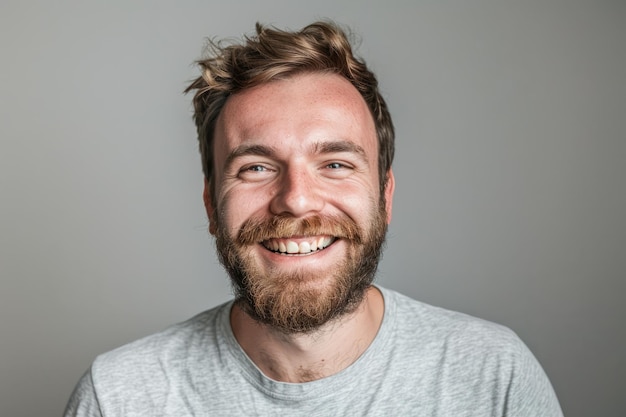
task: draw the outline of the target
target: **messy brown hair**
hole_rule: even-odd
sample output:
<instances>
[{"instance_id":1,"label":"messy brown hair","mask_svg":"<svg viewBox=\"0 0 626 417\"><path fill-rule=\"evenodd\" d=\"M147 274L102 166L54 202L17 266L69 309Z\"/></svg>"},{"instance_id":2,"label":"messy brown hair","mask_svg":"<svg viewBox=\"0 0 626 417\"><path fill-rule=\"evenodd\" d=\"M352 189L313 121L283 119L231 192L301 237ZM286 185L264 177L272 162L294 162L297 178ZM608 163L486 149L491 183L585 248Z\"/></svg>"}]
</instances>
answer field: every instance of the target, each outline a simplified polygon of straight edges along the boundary
<instances>
[{"instance_id":1,"label":"messy brown hair","mask_svg":"<svg viewBox=\"0 0 626 417\"><path fill-rule=\"evenodd\" d=\"M194 119L196 124L204 174L209 183L211 198L215 201L215 186L213 179L213 140L216 121L227 99L230 95L255 86L303 72L324 72L343 76L359 91L370 110L375 124L379 146L378 167L381 195L385 189L394 154L394 128L387 106L379 91L377 79L362 60L354 56L348 36L338 25L328 22L315 22L297 32L283 31L256 23L256 35L246 36L242 44L209 41L207 57L198 61L202 74L186 88L185 93L193 91Z\"/></svg>"}]
</instances>

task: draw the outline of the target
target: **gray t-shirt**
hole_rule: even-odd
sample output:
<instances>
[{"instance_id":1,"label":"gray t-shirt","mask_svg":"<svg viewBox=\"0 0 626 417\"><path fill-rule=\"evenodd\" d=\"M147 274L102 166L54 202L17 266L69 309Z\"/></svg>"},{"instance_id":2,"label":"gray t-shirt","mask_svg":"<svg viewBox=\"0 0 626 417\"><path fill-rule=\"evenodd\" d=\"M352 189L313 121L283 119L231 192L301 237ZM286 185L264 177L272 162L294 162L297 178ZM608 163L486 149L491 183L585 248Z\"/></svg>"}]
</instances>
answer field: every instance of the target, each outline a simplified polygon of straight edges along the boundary
<instances>
[{"instance_id":1,"label":"gray t-shirt","mask_svg":"<svg viewBox=\"0 0 626 417\"><path fill-rule=\"evenodd\" d=\"M375 340L355 363L335 375L307 383L284 383L267 378L244 353L234 338L229 322L231 302L202 313L187 321L99 356L79 382L67 406L65 416L267 416L283 415L288 416L498 416L543 417L562 416L559 404L549 381L537 361L519 338L507 328L462 314L423 304L395 292L381 288L385 302L384 319Z\"/></svg>"}]
</instances>

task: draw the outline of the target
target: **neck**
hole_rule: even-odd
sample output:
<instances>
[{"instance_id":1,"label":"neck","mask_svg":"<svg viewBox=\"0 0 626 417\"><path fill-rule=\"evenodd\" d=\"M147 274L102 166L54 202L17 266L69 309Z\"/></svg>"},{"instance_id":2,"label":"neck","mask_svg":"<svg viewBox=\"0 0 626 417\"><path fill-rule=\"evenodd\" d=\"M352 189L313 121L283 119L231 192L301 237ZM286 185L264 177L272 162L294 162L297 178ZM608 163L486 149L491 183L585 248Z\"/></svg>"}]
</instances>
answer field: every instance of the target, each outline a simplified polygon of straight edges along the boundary
<instances>
[{"instance_id":1,"label":"neck","mask_svg":"<svg viewBox=\"0 0 626 417\"><path fill-rule=\"evenodd\" d=\"M383 318L384 310L384 301L378 289L371 287L357 309L353 312L328 323L313 333L307 334L284 334L254 320L235 304L231 312L231 324L235 338L248 356L265 375L275 380L285 382L308 382L335 374L346 368L359 358L375 338Z\"/></svg>"}]
</instances>

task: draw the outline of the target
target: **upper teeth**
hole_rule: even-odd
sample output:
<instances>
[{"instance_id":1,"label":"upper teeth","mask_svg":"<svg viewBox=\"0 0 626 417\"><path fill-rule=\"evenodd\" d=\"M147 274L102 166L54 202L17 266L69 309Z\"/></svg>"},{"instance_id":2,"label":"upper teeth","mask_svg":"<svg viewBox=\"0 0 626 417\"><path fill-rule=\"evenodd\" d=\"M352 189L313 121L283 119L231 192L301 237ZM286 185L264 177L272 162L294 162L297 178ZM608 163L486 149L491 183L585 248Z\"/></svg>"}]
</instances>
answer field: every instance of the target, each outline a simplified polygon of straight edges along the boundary
<instances>
[{"instance_id":1,"label":"upper teeth","mask_svg":"<svg viewBox=\"0 0 626 417\"><path fill-rule=\"evenodd\" d=\"M310 253L315 251L323 249L331 244L334 238L327 236L324 237L314 238L308 241L303 241L299 243L292 240L278 239L271 239L263 242L264 246L273 251L282 253L295 254L299 253L302 254Z\"/></svg>"}]
</instances>

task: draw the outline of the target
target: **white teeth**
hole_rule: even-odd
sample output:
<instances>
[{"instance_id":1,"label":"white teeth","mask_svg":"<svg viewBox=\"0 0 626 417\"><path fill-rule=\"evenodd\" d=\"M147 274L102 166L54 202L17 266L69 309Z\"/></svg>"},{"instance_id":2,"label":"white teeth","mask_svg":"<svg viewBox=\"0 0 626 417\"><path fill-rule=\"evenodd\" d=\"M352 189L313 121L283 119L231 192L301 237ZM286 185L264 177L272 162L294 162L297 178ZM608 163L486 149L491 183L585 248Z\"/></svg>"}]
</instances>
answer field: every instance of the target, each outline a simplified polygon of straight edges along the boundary
<instances>
[{"instance_id":1,"label":"white teeth","mask_svg":"<svg viewBox=\"0 0 626 417\"><path fill-rule=\"evenodd\" d=\"M306 253L310 253L311 251L311 247L309 243L307 242L302 242L299 246L299 253L303 254Z\"/></svg>"},{"instance_id":2,"label":"white teeth","mask_svg":"<svg viewBox=\"0 0 626 417\"><path fill-rule=\"evenodd\" d=\"M309 241L305 241L298 243L294 241L273 239L269 241L264 242L264 245L269 249L275 252L291 254L308 254L325 248L331 244L334 240L334 237L322 237Z\"/></svg>"},{"instance_id":3,"label":"white teeth","mask_svg":"<svg viewBox=\"0 0 626 417\"><path fill-rule=\"evenodd\" d=\"M294 254L292 253L297 253L299 252L299 248L298 244L292 241L290 241L287 243L286 250L287 248L287 253Z\"/></svg>"}]
</instances>

